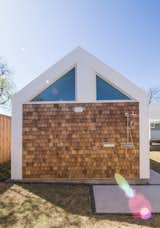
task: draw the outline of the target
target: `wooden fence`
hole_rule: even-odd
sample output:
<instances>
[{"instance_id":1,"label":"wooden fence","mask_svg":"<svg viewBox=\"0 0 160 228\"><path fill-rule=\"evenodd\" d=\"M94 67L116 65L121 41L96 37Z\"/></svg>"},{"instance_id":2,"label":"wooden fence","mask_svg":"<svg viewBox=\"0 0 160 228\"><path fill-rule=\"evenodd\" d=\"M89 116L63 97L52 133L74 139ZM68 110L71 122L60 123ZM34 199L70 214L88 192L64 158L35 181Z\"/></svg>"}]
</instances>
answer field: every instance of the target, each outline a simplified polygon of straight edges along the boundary
<instances>
[{"instance_id":1,"label":"wooden fence","mask_svg":"<svg viewBox=\"0 0 160 228\"><path fill-rule=\"evenodd\" d=\"M9 161L11 158L11 117L9 116L4 115L0 114L0 163L3 163Z\"/></svg>"}]
</instances>

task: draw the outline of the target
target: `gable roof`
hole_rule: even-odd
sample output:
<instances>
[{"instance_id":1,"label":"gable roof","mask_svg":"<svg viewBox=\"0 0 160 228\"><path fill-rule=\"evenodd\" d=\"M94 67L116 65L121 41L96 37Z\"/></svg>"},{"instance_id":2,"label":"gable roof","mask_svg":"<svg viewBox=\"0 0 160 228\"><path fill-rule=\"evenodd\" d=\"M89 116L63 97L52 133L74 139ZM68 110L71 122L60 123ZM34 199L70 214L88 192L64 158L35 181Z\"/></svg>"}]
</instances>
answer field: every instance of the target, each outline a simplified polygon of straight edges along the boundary
<instances>
[{"instance_id":1,"label":"gable roof","mask_svg":"<svg viewBox=\"0 0 160 228\"><path fill-rule=\"evenodd\" d=\"M13 99L15 101L22 104L31 100L37 95L45 89L51 84L71 69L76 66L79 68L83 68L83 64L84 65L91 69L95 72L95 74L99 75L105 80L113 86L131 98L135 100L141 101L146 100L146 93L136 85L129 80L124 76L114 70L102 62L94 56L83 49L79 47L78 47L68 54L42 74L31 82L17 93L15 95ZM81 72L81 74L84 73L85 68ZM77 75L80 77L83 75Z\"/></svg>"}]
</instances>

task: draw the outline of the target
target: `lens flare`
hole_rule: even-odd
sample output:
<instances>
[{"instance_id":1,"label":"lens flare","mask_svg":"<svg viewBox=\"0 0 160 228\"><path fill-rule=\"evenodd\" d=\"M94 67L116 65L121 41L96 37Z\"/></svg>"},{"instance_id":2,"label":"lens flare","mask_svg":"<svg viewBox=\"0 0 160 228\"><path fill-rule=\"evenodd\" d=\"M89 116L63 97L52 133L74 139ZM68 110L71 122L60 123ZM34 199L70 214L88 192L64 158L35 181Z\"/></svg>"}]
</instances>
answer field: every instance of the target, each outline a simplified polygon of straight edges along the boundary
<instances>
[{"instance_id":1,"label":"lens flare","mask_svg":"<svg viewBox=\"0 0 160 228\"><path fill-rule=\"evenodd\" d=\"M152 217L151 213L148 208L144 207L143 209L142 207L140 213L142 218L148 220L146 219L150 219Z\"/></svg>"},{"instance_id":2,"label":"lens flare","mask_svg":"<svg viewBox=\"0 0 160 228\"><path fill-rule=\"evenodd\" d=\"M135 194L131 187L130 187L128 183L123 176L117 173L115 175L115 179L120 188L125 192L126 196L130 198L131 196L131 198L134 197Z\"/></svg>"},{"instance_id":3,"label":"lens flare","mask_svg":"<svg viewBox=\"0 0 160 228\"><path fill-rule=\"evenodd\" d=\"M125 192L125 194L129 199L128 198L128 203L130 210L134 216L134 217L139 218L144 220L148 220L148 219L152 218L152 208L150 203L142 194L138 193L131 188L125 178L121 175L117 173L115 175L115 179L120 188Z\"/></svg>"},{"instance_id":4,"label":"lens flare","mask_svg":"<svg viewBox=\"0 0 160 228\"><path fill-rule=\"evenodd\" d=\"M58 94L58 89L54 88L52 90L53 95L54 94Z\"/></svg>"},{"instance_id":5,"label":"lens flare","mask_svg":"<svg viewBox=\"0 0 160 228\"><path fill-rule=\"evenodd\" d=\"M132 213L136 218L140 218L146 220L151 218L152 216L151 212L152 210L150 203L142 194L138 193L137 193L134 198L129 198L128 205L129 203L129 207Z\"/></svg>"}]
</instances>

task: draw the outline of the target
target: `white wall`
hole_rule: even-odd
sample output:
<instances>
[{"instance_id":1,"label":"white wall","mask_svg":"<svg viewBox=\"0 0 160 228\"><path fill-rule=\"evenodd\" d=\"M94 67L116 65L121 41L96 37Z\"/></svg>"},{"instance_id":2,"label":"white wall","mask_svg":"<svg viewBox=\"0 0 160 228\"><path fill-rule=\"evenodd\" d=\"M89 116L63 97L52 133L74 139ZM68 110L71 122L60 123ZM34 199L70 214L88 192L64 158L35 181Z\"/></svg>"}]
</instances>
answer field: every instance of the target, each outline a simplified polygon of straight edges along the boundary
<instances>
[{"instance_id":1,"label":"white wall","mask_svg":"<svg viewBox=\"0 0 160 228\"><path fill-rule=\"evenodd\" d=\"M160 103L153 103L149 105L149 118L152 120L160 120Z\"/></svg>"},{"instance_id":2,"label":"white wall","mask_svg":"<svg viewBox=\"0 0 160 228\"><path fill-rule=\"evenodd\" d=\"M149 116L150 122L153 121L160 121L160 103L151 103L149 106ZM154 130L149 127L149 139L154 139L156 140L160 138L160 131Z\"/></svg>"},{"instance_id":3,"label":"white wall","mask_svg":"<svg viewBox=\"0 0 160 228\"><path fill-rule=\"evenodd\" d=\"M145 100L140 101L139 111L140 125L140 161L140 178L145 179L149 179L150 175L150 168L149 151L149 104L147 99Z\"/></svg>"}]
</instances>

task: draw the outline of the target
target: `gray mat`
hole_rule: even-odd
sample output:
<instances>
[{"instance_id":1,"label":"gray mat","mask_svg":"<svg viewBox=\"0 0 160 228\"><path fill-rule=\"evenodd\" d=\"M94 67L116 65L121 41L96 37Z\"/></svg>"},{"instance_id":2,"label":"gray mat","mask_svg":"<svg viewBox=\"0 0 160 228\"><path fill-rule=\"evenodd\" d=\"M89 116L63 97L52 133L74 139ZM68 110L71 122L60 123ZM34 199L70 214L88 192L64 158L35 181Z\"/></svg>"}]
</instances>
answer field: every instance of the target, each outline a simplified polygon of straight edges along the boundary
<instances>
[{"instance_id":1,"label":"gray mat","mask_svg":"<svg viewBox=\"0 0 160 228\"><path fill-rule=\"evenodd\" d=\"M94 185L93 188L93 203L94 211L97 213L121 213L125 213L129 214L131 213L128 206L128 200L123 191L116 185ZM153 212L154 213L160 213L160 174L152 170L151 169L149 184L147 185L132 185L132 188L136 190L136 192L138 192L144 195L150 202L152 206Z\"/></svg>"},{"instance_id":2,"label":"gray mat","mask_svg":"<svg viewBox=\"0 0 160 228\"><path fill-rule=\"evenodd\" d=\"M116 185L94 185L93 187L94 207L95 213L110 213L121 214L121 213L125 214L129 214L131 213L128 206L128 200L123 191ZM143 194L150 202L153 210L151 211L154 213L160 213L160 185L132 185L132 188L136 190L136 192Z\"/></svg>"},{"instance_id":3,"label":"gray mat","mask_svg":"<svg viewBox=\"0 0 160 228\"><path fill-rule=\"evenodd\" d=\"M152 170L150 171L150 175L149 184L153 185L151 184L159 184L160 186L160 174Z\"/></svg>"}]
</instances>

